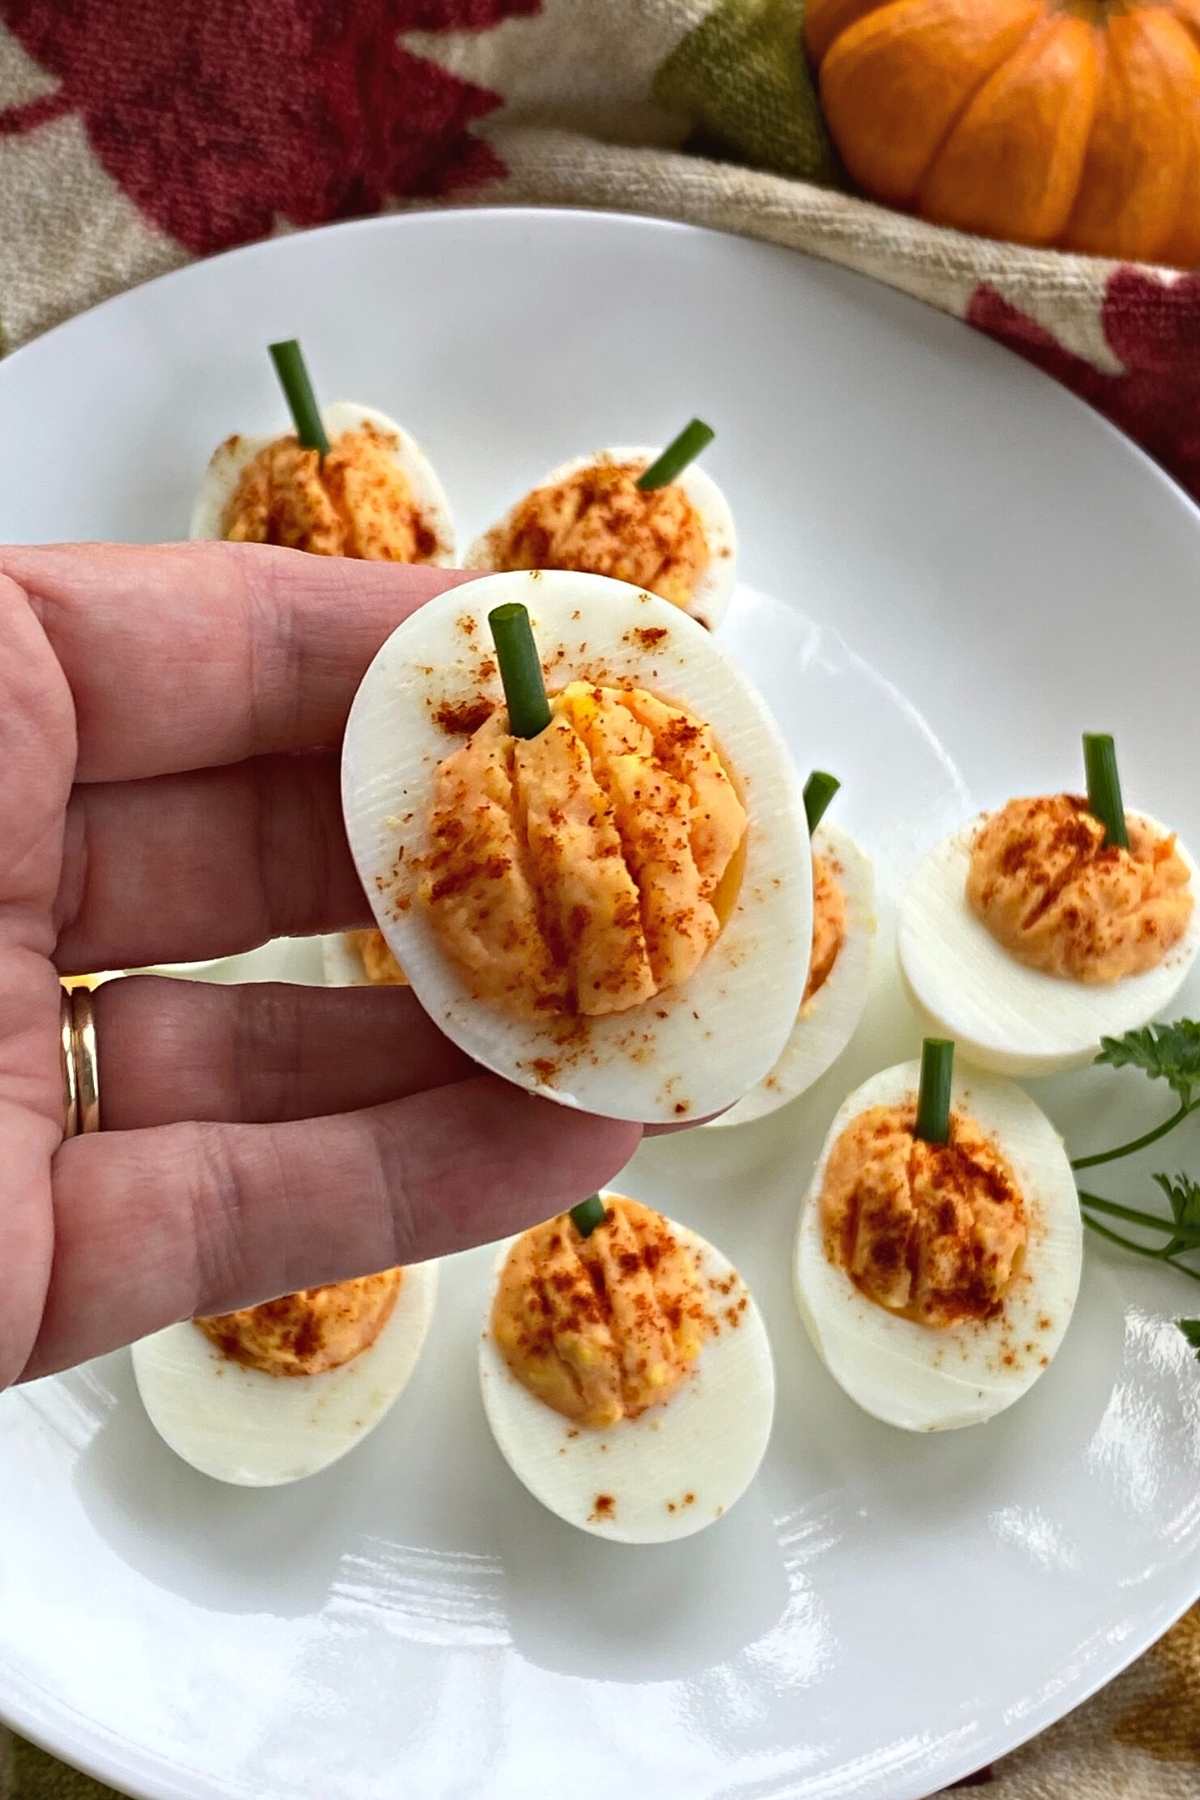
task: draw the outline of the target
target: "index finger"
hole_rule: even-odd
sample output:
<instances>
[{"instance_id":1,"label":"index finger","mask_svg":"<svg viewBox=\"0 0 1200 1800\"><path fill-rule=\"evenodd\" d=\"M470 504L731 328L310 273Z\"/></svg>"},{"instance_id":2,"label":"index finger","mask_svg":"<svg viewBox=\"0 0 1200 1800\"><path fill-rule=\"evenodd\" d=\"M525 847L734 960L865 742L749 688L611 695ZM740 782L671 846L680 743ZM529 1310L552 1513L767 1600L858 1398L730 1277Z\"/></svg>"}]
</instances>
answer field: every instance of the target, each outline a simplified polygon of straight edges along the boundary
<instances>
[{"instance_id":1,"label":"index finger","mask_svg":"<svg viewBox=\"0 0 1200 1800\"><path fill-rule=\"evenodd\" d=\"M348 1279L368 1271L437 1257L500 1238L563 1210L606 1184L638 1147L638 1127L563 1108L482 1075L361 1111L279 1124L181 1124L113 1131L69 1139L56 1154L54 1172L54 1256L41 1326L24 1379L72 1365L196 1313L221 1313L300 1288ZM0 1388L22 1372L0 1366Z\"/></svg>"},{"instance_id":2,"label":"index finger","mask_svg":"<svg viewBox=\"0 0 1200 1800\"><path fill-rule=\"evenodd\" d=\"M0 549L0 570L23 589L62 667L74 697L78 730L77 780L128 780L242 761L261 754L322 747L338 742L353 694L371 658L394 627L425 601L467 576L431 567L324 557L264 546L201 542L162 546L87 545Z\"/></svg>"}]
</instances>

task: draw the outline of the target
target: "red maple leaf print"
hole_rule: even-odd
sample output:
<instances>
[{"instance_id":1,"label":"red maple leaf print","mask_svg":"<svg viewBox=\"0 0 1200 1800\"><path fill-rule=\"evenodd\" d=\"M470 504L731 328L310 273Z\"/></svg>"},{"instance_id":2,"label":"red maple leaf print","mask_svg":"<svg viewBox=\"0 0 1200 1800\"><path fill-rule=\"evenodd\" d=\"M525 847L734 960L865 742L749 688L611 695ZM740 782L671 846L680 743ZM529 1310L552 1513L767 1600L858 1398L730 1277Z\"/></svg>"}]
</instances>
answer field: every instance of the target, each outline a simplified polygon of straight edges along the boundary
<instances>
[{"instance_id":1,"label":"red maple leaf print","mask_svg":"<svg viewBox=\"0 0 1200 1800\"><path fill-rule=\"evenodd\" d=\"M440 194L504 174L499 157L469 129L501 102L498 94L465 81L397 44L397 33L408 30L484 30L539 10L541 0L211 0L174 0L170 6L115 6L108 0L0 0L0 15L32 59L61 82L55 93L0 114L0 134L28 131L63 113L78 112L102 166L154 223L198 255L263 236L280 217L300 227L377 211L390 197Z\"/></svg>"},{"instance_id":2,"label":"red maple leaf print","mask_svg":"<svg viewBox=\"0 0 1200 1800\"><path fill-rule=\"evenodd\" d=\"M1132 266L1121 266L1108 279L1100 312L1105 340L1123 366L1120 375L1104 371L1062 347L1051 333L985 284L976 289L966 313L967 321L1015 350L1073 390L1121 428L1167 469L1194 498L1200 500L1200 273L1165 280Z\"/></svg>"}]
</instances>

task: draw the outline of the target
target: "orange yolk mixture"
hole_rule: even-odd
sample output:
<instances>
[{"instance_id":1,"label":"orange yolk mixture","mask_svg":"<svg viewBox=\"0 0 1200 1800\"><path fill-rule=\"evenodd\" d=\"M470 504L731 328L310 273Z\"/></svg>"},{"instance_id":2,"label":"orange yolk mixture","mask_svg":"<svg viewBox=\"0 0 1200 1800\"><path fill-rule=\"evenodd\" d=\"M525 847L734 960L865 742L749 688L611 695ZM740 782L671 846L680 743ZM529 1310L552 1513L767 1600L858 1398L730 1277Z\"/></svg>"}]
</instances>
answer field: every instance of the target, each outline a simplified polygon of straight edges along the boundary
<instances>
[{"instance_id":1,"label":"orange yolk mixture","mask_svg":"<svg viewBox=\"0 0 1200 1800\"><path fill-rule=\"evenodd\" d=\"M1093 984L1108 984L1153 968L1185 934L1194 904L1188 868L1178 853L1173 836L1161 837L1133 818L1127 820L1130 849L1105 845L1105 830L1080 796L1056 796L1013 800L982 824L973 842L966 891L969 904L998 942L1024 963L1043 972Z\"/></svg>"},{"instance_id":2,"label":"orange yolk mixture","mask_svg":"<svg viewBox=\"0 0 1200 1800\"><path fill-rule=\"evenodd\" d=\"M316 450L302 447L294 436L281 437L262 448L242 472L223 519L223 537L229 541L267 543L323 555L409 563L429 562L439 554L439 537L414 500L406 478L394 458L396 438L370 423L337 437L323 461Z\"/></svg>"},{"instance_id":3,"label":"orange yolk mixture","mask_svg":"<svg viewBox=\"0 0 1200 1800\"><path fill-rule=\"evenodd\" d=\"M297 1377L327 1372L353 1360L372 1346L390 1317L403 1280L403 1268L394 1268L363 1278L303 1290L260 1305L226 1314L195 1319L196 1324L220 1351L234 1361L272 1376Z\"/></svg>"},{"instance_id":4,"label":"orange yolk mixture","mask_svg":"<svg viewBox=\"0 0 1200 1800\"><path fill-rule=\"evenodd\" d=\"M807 1004L829 978L845 938L846 926L846 909L845 898L837 873L837 866L827 857L813 856L813 935L810 968L802 1004Z\"/></svg>"},{"instance_id":5,"label":"orange yolk mixture","mask_svg":"<svg viewBox=\"0 0 1200 1800\"><path fill-rule=\"evenodd\" d=\"M565 1213L521 1235L508 1254L499 1282L491 1322L495 1340L513 1374L532 1394L566 1417L590 1426L609 1426L668 1399L689 1373L714 1322L705 1307L696 1255L676 1238L667 1219L632 1200L612 1197L603 1222L585 1239Z\"/></svg>"},{"instance_id":6,"label":"orange yolk mixture","mask_svg":"<svg viewBox=\"0 0 1200 1800\"><path fill-rule=\"evenodd\" d=\"M748 820L708 727L643 690L622 690L576 682L553 699L551 724L534 740L513 739L502 707L439 767L420 896L440 941L481 995L527 1013L605 1014L623 1011L687 980L715 941L731 908Z\"/></svg>"},{"instance_id":7,"label":"orange yolk mixture","mask_svg":"<svg viewBox=\"0 0 1200 1800\"><path fill-rule=\"evenodd\" d=\"M353 931L349 934L353 949L357 954L369 983L383 985L409 985L404 973L379 929L372 928Z\"/></svg>"},{"instance_id":8,"label":"orange yolk mixture","mask_svg":"<svg viewBox=\"0 0 1200 1800\"><path fill-rule=\"evenodd\" d=\"M491 541L492 565L499 570L564 569L600 574L626 581L686 608L710 561L710 551L700 518L682 488L674 483L645 493L635 485L646 465L600 461L558 482L532 491Z\"/></svg>"},{"instance_id":9,"label":"orange yolk mixture","mask_svg":"<svg viewBox=\"0 0 1200 1800\"><path fill-rule=\"evenodd\" d=\"M931 1144L914 1136L915 1106L873 1106L851 1121L830 1151L820 1199L824 1246L830 1260L845 1271L867 1298L885 1309L934 1328L995 1316L1024 1256L1028 1233L1025 1204L1013 1171L996 1146L971 1117L953 1113L948 1144Z\"/></svg>"}]
</instances>

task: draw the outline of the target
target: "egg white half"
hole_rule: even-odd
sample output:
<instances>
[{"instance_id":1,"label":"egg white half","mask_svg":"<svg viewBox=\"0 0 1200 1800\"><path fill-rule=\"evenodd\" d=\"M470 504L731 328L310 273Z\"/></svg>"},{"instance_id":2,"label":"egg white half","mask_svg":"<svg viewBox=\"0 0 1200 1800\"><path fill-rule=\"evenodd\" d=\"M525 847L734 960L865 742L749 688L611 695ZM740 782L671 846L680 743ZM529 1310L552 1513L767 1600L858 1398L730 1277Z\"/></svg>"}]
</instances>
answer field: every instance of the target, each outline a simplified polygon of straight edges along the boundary
<instances>
[{"instance_id":1,"label":"egg white half","mask_svg":"<svg viewBox=\"0 0 1200 1800\"><path fill-rule=\"evenodd\" d=\"M769 1075L728 1111L707 1122L707 1129L748 1123L768 1115L807 1090L829 1069L852 1039L866 1006L876 926L874 880L871 862L848 835L835 826L821 824L812 843L813 854L833 862L845 899L846 933L828 978L799 1012L783 1053Z\"/></svg>"},{"instance_id":2,"label":"egg white half","mask_svg":"<svg viewBox=\"0 0 1200 1800\"><path fill-rule=\"evenodd\" d=\"M128 968L122 972L128 974L147 973L186 977L200 971L216 967L230 960L235 953L231 952L218 957L178 962L170 961Z\"/></svg>"},{"instance_id":3,"label":"egg white half","mask_svg":"<svg viewBox=\"0 0 1200 1800\"><path fill-rule=\"evenodd\" d=\"M726 613L736 580L736 531L732 512L721 488L698 461L690 463L671 484L680 487L701 521L711 558L685 610L711 630L716 628ZM570 459L548 472L528 492L557 484L599 463L620 464L644 462L648 467L660 454L662 449L645 446L611 448ZM478 537L467 552L464 567L495 570L496 544L506 540L523 499L512 507L500 523Z\"/></svg>"},{"instance_id":4,"label":"egg white half","mask_svg":"<svg viewBox=\"0 0 1200 1800\"><path fill-rule=\"evenodd\" d=\"M913 1431L952 1429L984 1422L1025 1394L1058 1351L1075 1306L1082 1265L1082 1225L1074 1180L1061 1138L1040 1108L1014 1083L971 1070L955 1077L952 1105L975 1119L996 1142L1012 1168L1025 1200L1029 1234L1025 1258L996 1319L935 1329L895 1315L864 1296L847 1274L827 1258L822 1240L820 1197L830 1150L848 1124L866 1109L916 1098L921 1066L914 1061L881 1071L848 1097L831 1125L800 1216L794 1251L794 1290L800 1314L819 1356L851 1399L879 1420Z\"/></svg>"},{"instance_id":5,"label":"egg white half","mask_svg":"<svg viewBox=\"0 0 1200 1800\"><path fill-rule=\"evenodd\" d=\"M966 886L973 837L985 814L941 843L919 865L903 897L898 918L898 953L903 977L919 1009L939 1032L956 1040L963 1054L985 1069L1015 1076L1043 1075L1087 1064L1099 1053L1101 1036L1116 1036L1143 1025L1169 1005L1183 983L1200 949L1200 878L1189 852L1177 841L1177 850L1189 869L1196 902L1186 934L1155 969L1105 985L1092 985L1029 968L1000 945L967 903ZM1168 830L1145 813L1135 815L1158 834Z\"/></svg>"},{"instance_id":6,"label":"egg white half","mask_svg":"<svg viewBox=\"0 0 1200 1800\"><path fill-rule=\"evenodd\" d=\"M350 1363L314 1376L275 1377L229 1360L191 1321L169 1327L132 1346L133 1367L140 1395L154 1428L177 1455L208 1477L238 1486L278 1486L313 1475L343 1457L377 1426L404 1389L414 1371L432 1319L438 1283L436 1262L407 1266L392 1313L373 1344Z\"/></svg>"},{"instance_id":7,"label":"egg white half","mask_svg":"<svg viewBox=\"0 0 1200 1800\"><path fill-rule=\"evenodd\" d=\"M438 566L454 566L456 551L456 536L449 501L433 466L414 438L386 413L350 402L336 402L321 408L322 423L331 442L343 433L369 424L395 438L394 460L406 478L413 498L438 540L438 549L429 562ZM202 478L190 521L189 536L193 539L221 539L224 516L244 468L275 437L235 435L217 447Z\"/></svg>"},{"instance_id":8,"label":"egg white half","mask_svg":"<svg viewBox=\"0 0 1200 1800\"><path fill-rule=\"evenodd\" d=\"M343 802L350 847L379 925L423 1006L446 1034L479 1063L530 1090L597 1114L643 1122L697 1120L735 1102L773 1067L791 1031L803 993L811 947L812 878L802 794L787 748L767 708L708 632L670 603L608 578L567 572L521 572L487 576L434 598L397 628L373 661L353 703L343 744ZM553 1022L523 1018L479 999L442 947L420 903L397 908L397 882L427 848L434 771L463 738L449 736L433 717L439 707L485 697L503 702L498 674L484 673L492 659L487 613L507 600L527 604L552 692L576 678L639 685L709 723L741 790L748 821L745 869L737 902L721 935L689 981L623 1013L577 1021L579 1035L565 1046ZM649 650L637 634L662 630L662 639Z\"/></svg>"},{"instance_id":9,"label":"egg white half","mask_svg":"<svg viewBox=\"0 0 1200 1800\"><path fill-rule=\"evenodd\" d=\"M697 1234L672 1219L671 1231L694 1251L721 1334L707 1339L693 1371L665 1404L609 1428L579 1427L530 1393L509 1370L490 1331L490 1303L480 1347L480 1379L484 1410L498 1447L515 1475L536 1499L568 1523L615 1542L648 1544L688 1537L725 1514L749 1486L759 1468L769 1440L774 1408L774 1367L766 1329L755 1301L722 1253ZM745 1295L749 1301L735 1328L722 1315ZM497 1280L513 1241L501 1245L495 1271ZM612 1511L596 1512L597 1496L611 1496ZM708 1284L732 1280L733 1288L725 1295Z\"/></svg>"}]
</instances>

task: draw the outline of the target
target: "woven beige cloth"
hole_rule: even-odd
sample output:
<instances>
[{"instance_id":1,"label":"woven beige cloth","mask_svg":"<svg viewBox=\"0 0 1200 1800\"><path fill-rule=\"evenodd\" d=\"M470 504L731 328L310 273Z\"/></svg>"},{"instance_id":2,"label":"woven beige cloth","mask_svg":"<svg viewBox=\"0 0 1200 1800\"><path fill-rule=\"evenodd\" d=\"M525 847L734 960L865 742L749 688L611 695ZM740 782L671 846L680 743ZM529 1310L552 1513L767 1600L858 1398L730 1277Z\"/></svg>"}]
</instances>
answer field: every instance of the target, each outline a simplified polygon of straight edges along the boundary
<instances>
[{"instance_id":1,"label":"woven beige cloth","mask_svg":"<svg viewBox=\"0 0 1200 1800\"><path fill-rule=\"evenodd\" d=\"M278 231L406 205L527 202L619 208L745 233L826 258L896 287L992 333L1064 380L1134 435L1191 489L1200 494L1200 278L982 241L923 224L842 192L800 42L801 0L349 0L332 10L297 0L173 0L0 0L0 330L11 347L110 294L197 256ZM983 1776L996 1800L1193 1800L1200 1796L1200 1609L1093 1701ZM90 1800L107 1791L0 1731L0 1800Z\"/></svg>"}]
</instances>

